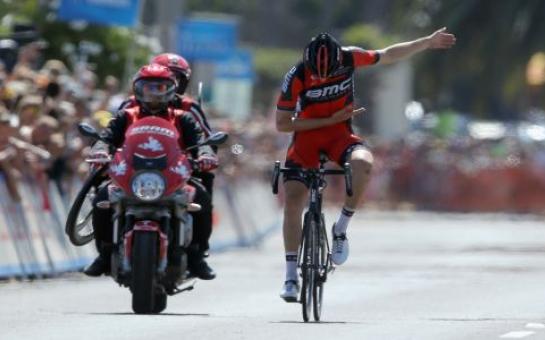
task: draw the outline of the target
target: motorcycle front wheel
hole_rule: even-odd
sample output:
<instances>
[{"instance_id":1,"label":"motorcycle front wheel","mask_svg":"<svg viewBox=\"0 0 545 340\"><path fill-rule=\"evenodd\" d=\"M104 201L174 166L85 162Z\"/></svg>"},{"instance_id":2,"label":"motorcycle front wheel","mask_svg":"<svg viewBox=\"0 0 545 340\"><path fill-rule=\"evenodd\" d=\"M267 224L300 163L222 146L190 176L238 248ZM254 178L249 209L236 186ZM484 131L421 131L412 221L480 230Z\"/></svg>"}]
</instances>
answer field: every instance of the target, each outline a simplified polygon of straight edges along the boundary
<instances>
[{"instance_id":1,"label":"motorcycle front wheel","mask_svg":"<svg viewBox=\"0 0 545 340\"><path fill-rule=\"evenodd\" d=\"M132 309L137 314L152 314L160 312L155 308L156 298L156 272L157 268L158 240L156 232L135 232L133 237L132 254L132 278L131 282L132 300ZM164 307L166 307L166 297L164 300ZM163 301L156 301L160 303Z\"/></svg>"}]
</instances>

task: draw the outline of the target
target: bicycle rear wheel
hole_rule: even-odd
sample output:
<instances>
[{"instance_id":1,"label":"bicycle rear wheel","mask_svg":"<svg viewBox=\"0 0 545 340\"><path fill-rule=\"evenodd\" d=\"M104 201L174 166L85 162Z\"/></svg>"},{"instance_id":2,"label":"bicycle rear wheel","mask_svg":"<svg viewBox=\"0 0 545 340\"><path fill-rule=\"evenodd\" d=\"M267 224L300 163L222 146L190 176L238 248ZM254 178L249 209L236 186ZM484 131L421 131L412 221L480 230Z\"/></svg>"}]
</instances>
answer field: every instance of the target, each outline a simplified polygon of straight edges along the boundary
<instances>
[{"instance_id":1,"label":"bicycle rear wheel","mask_svg":"<svg viewBox=\"0 0 545 340\"><path fill-rule=\"evenodd\" d=\"M301 304L302 302L303 321L308 322L311 316L313 294L315 281L315 272L313 266L313 249L315 248L314 237L316 226L311 214L308 211L305 215L304 220L301 251L302 253L300 257L301 265L302 281Z\"/></svg>"},{"instance_id":2,"label":"bicycle rear wheel","mask_svg":"<svg viewBox=\"0 0 545 340\"><path fill-rule=\"evenodd\" d=\"M107 168L103 167L89 175L76 197L68 213L68 214L65 226L65 231L73 245L78 246L83 246L90 242L94 239L94 230L92 224L92 201L96 193L96 189L102 180L102 176L106 169Z\"/></svg>"},{"instance_id":3,"label":"bicycle rear wheel","mask_svg":"<svg viewBox=\"0 0 545 340\"><path fill-rule=\"evenodd\" d=\"M313 315L315 321L320 321L325 280L327 275L327 238L323 218L320 218L319 222L317 221L314 235L315 243L314 252L313 252L315 272L315 283L313 289Z\"/></svg>"}]
</instances>

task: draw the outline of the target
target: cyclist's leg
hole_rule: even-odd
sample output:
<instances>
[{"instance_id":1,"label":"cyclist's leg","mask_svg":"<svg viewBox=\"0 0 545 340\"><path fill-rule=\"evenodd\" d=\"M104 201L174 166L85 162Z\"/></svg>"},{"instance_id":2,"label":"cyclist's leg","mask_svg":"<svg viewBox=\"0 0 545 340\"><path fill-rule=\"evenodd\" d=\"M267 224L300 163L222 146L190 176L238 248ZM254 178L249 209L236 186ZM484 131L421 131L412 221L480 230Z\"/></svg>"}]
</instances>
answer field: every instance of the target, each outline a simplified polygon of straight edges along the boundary
<instances>
[{"instance_id":1,"label":"cyclist's leg","mask_svg":"<svg viewBox=\"0 0 545 340\"><path fill-rule=\"evenodd\" d=\"M351 211L355 210L360 202L370 178L371 171L373 163L373 156L367 144L360 138L352 134L348 134L338 138L336 143L328 152L330 159L334 160L341 166L346 162L350 163L352 171L353 196L346 196L344 207Z\"/></svg>"},{"instance_id":2,"label":"cyclist's leg","mask_svg":"<svg viewBox=\"0 0 545 340\"><path fill-rule=\"evenodd\" d=\"M339 265L345 262L349 253L349 246L346 231L349 222L357 207L362 197L368 182L373 161L373 155L358 136L350 135L341 140L337 143L336 148L332 148L330 157L337 157L331 159L337 159L339 164L350 163L352 170L352 185L353 195L345 197L345 202L338 219L332 228L332 260L335 264Z\"/></svg>"},{"instance_id":3,"label":"cyclist's leg","mask_svg":"<svg viewBox=\"0 0 545 340\"><path fill-rule=\"evenodd\" d=\"M371 171L373 163L373 156L370 150L365 145L357 145L346 155L346 160L351 166L352 170L352 174L353 196L346 196L345 203L345 207L353 211L356 209L361 200L370 179Z\"/></svg>"},{"instance_id":4,"label":"cyclist's leg","mask_svg":"<svg viewBox=\"0 0 545 340\"><path fill-rule=\"evenodd\" d=\"M302 221L301 216L307 200L308 194L308 188L304 182L296 180L288 180L284 183L285 193L284 218L283 226L284 244L285 251L297 253L300 244L302 225Z\"/></svg>"},{"instance_id":5,"label":"cyclist's leg","mask_svg":"<svg viewBox=\"0 0 545 340\"><path fill-rule=\"evenodd\" d=\"M284 244L286 253L297 252L300 243L302 224L301 222L302 214L308 195L308 191L309 183L306 183L305 179L301 173L294 172L284 174L284 181L285 195L283 232L284 236ZM305 140L299 138L288 150L285 166L289 168L308 168L317 167L319 163L319 156L318 150L314 148L312 144Z\"/></svg>"},{"instance_id":6,"label":"cyclist's leg","mask_svg":"<svg viewBox=\"0 0 545 340\"><path fill-rule=\"evenodd\" d=\"M284 207L284 211L283 234L285 251L286 267L286 274L284 284L280 296L287 302L296 302L299 294L297 266L297 256L301 238L302 220L302 214L308 195L308 184L300 173L289 173L284 175L285 202ZM292 146L288 151L288 155L285 165L290 168L308 166L306 161L297 154ZM317 156L314 161L318 161ZM307 155L314 153L305 153Z\"/></svg>"},{"instance_id":7,"label":"cyclist's leg","mask_svg":"<svg viewBox=\"0 0 545 340\"><path fill-rule=\"evenodd\" d=\"M283 227L283 233L285 252L286 267L284 283L280 295L286 302L296 302L298 298L299 292L297 265L297 258L301 235L301 216L305 205L308 190L306 185L302 182L297 180L292 180L286 179L284 184L285 192L284 218Z\"/></svg>"}]
</instances>

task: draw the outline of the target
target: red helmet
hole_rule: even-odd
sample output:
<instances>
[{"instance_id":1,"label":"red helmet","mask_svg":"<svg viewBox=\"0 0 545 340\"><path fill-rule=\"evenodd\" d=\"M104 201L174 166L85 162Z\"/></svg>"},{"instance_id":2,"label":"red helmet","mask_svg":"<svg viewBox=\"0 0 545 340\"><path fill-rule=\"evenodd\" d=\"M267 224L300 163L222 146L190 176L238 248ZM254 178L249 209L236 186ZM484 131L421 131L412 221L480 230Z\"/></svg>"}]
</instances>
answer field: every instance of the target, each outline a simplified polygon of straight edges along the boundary
<instances>
[{"instance_id":1,"label":"red helmet","mask_svg":"<svg viewBox=\"0 0 545 340\"><path fill-rule=\"evenodd\" d=\"M152 58L151 63L159 64L169 68L176 76L178 83L178 87L177 92L182 95L185 91L189 82L191 75L191 69L186 59L179 55L171 53L163 53Z\"/></svg>"},{"instance_id":2,"label":"red helmet","mask_svg":"<svg viewBox=\"0 0 545 340\"><path fill-rule=\"evenodd\" d=\"M144 66L138 71L133 80L133 90L136 100L148 111L153 114L167 107L169 102L174 98L177 85L175 74L167 68L158 64L152 64Z\"/></svg>"}]
</instances>

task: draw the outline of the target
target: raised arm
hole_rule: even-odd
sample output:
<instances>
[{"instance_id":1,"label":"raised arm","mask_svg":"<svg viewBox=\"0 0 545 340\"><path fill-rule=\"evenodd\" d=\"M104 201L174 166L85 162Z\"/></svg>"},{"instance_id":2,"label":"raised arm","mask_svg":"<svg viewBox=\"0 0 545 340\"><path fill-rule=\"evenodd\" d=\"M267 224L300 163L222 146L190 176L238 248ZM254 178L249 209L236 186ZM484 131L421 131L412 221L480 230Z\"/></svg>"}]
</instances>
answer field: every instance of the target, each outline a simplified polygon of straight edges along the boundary
<instances>
[{"instance_id":1,"label":"raised arm","mask_svg":"<svg viewBox=\"0 0 545 340\"><path fill-rule=\"evenodd\" d=\"M446 31L446 27L443 27L432 34L415 40L396 44L390 46L378 51L380 54L380 59L379 63L384 64L389 64L408 58L417 53L429 49L449 49L456 43L456 37Z\"/></svg>"}]
</instances>

